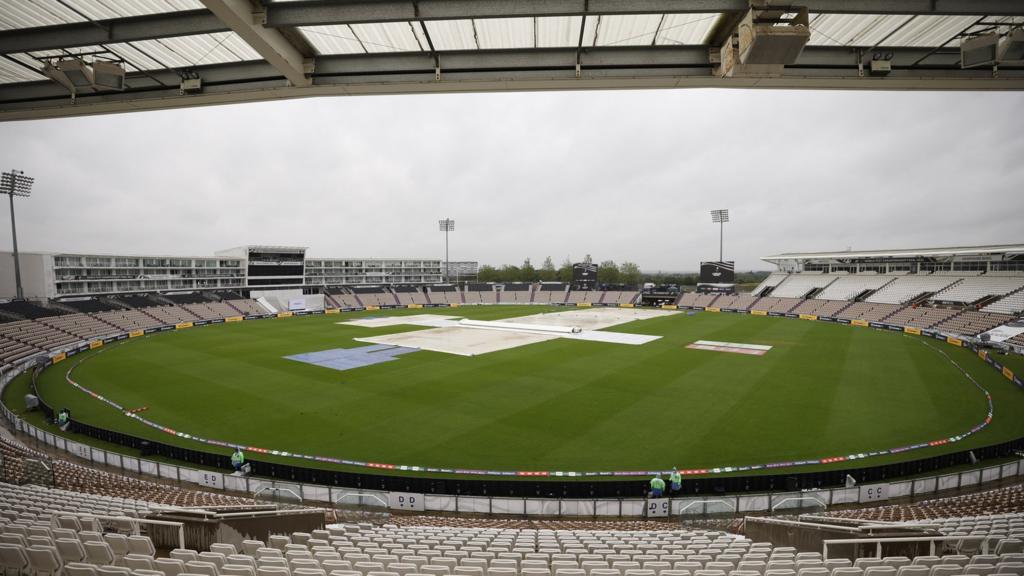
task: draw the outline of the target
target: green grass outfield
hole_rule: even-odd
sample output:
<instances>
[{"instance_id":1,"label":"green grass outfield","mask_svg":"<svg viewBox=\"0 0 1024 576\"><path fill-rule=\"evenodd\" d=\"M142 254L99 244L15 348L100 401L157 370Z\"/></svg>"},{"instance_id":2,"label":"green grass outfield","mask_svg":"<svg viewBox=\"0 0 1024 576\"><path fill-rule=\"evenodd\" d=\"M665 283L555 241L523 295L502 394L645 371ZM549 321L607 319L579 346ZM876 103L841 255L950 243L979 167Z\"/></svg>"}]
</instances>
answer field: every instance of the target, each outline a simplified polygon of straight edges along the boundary
<instances>
[{"instance_id":1,"label":"green grass outfield","mask_svg":"<svg viewBox=\"0 0 1024 576\"><path fill-rule=\"evenodd\" d=\"M77 420L116 431L211 452L229 452L165 434L135 421L64 383L65 371L84 357L74 376L83 385L129 408L148 407L143 417L198 436L294 452L394 464L500 470L635 470L734 466L845 455L935 440L963 433L986 418L985 396L945 359L922 342L945 351L992 393L996 416L988 428L962 442L828 467L848 468L921 458L1024 437L1024 393L968 351L936 341L891 332L811 321L720 313L681 314L616 326L611 330L663 336L655 342L634 346L559 339L469 358L425 351L402 355L396 361L342 372L284 359L285 355L365 345L351 338L421 328L400 326L377 329L337 325L339 321L361 317L433 312L428 309L352 313L240 322L151 335L75 357L44 371L38 392L51 407L69 406ZM479 306L436 311L479 319L505 318L566 308ZM762 357L685 349L697 339L772 345L773 349ZM327 468L379 473L383 472L250 453L251 458ZM19 407L26 386L23 378L4 395L8 406ZM824 465L793 470L825 470Z\"/></svg>"}]
</instances>

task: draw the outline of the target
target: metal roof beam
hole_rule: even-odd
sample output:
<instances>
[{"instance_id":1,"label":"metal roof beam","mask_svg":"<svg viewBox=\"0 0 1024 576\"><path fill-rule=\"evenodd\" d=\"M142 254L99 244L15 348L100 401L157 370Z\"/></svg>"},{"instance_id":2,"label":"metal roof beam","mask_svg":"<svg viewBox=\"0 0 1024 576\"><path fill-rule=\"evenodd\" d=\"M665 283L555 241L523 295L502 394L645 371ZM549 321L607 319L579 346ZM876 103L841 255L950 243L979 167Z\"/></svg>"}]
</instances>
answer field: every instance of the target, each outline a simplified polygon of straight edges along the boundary
<instances>
[{"instance_id":1,"label":"metal roof beam","mask_svg":"<svg viewBox=\"0 0 1024 576\"><path fill-rule=\"evenodd\" d=\"M281 73L293 86L300 87L311 85L312 81L305 73L304 56L280 31L262 26L263 15L258 14L249 0L201 0L205 6L247 43L265 60Z\"/></svg>"},{"instance_id":2,"label":"metal roof beam","mask_svg":"<svg viewBox=\"0 0 1024 576\"><path fill-rule=\"evenodd\" d=\"M99 21L0 31L0 53L4 54L137 41L159 38L222 32L231 30L208 9L195 10Z\"/></svg>"},{"instance_id":3,"label":"metal roof beam","mask_svg":"<svg viewBox=\"0 0 1024 576\"><path fill-rule=\"evenodd\" d=\"M415 5L407 0L363 0L335 1L314 0L310 1L272 3L266 6L266 28L422 20L559 16L592 14L711 13L735 13L745 11L748 5L746 0L419 0ZM0 31L0 53L12 53L200 34L225 31L230 29L208 10L193 10L81 23ZM785 4L806 5L811 13L1024 16L1024 3L1019 0L786 0Z\"/></svg>"}]
</instances>

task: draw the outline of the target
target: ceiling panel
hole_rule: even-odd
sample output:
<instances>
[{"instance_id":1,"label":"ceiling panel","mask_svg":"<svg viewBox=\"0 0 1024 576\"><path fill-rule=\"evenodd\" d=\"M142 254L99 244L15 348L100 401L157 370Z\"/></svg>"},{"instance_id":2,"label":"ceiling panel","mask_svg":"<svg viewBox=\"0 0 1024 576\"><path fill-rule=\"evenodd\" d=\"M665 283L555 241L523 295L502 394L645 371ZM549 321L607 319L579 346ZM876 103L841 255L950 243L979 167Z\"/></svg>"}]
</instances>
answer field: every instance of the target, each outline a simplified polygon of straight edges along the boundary
<instances>
[{"instance_id":1,"label":"ceiling panel","mask_svg":"<svg viewBox=\"0 0 1024 576\"><path fill-rule=\"evenodd\" d=\"M27 69L20 65L5 58L0 58L0 83L9 83L44 80L45 76Z\"/></svg>"},{"instance_id":2,"label":"ceiling panel","mask_svg":"<svg viewBox=\"0 0 1024 576\"><path fill-rule=\"evenodd\" d=\"M658 31L656 43L660 45L676 45L680 44L687 45L697 45L705 43L707 35L720 16L718 13L708 13L702 14L696 13L694 14L667 14Z\"/></svg>"},{"instance_id":3,"label":"ceiling panel","mask_svg":"<svg viewBox=\"0 0 1024 576\"><path fill-rule=\"evenodd\" d=\"M0 29L10 29L62 24L95 20L199 9L204 7L199 0L14 0L0 0Z\"/></svg>"},{"instance_id":4,"label":"ceiling panel","mask_svg":"<svg viewBox=\"0 0 1024 576\"><path fill-rule=\"evenodd\" d=\"M448 20L444 21L430 21L425 23L426 27L436 49L440 51L447 50L470 50L478 48L475 38L476 33L473 20Z\"/></svg>"},{"instance_id":5,"label":"ceiling panel","mask_svg":"<svg viewBox=\"0 0 1024 576\"><path fill-rule=\"evenodd\" d=\"M367 52L424 51L430 49L423 36L418 24L410 22L396 22L394 23L356 24L351 26L352 31L361 42Z\"/></svg>"},{"instance_id":6,"label":"ceiling panel","mask_svg":"<svg viewBox=\"0 0 1024 576\"><path fill-rule=\"evenodd\" d=\"M578 45L582 17L578 16L568 17L545 17L536 19L537 46L541 48L568 47L574 47Z\"/></svg>"},{"instance_id":7,"label":"ceiling panel","mask_svg":"<svg viewBox=\"0 0 1024 576\"><path fill-rule=\"evenodd\" d=\"M536 43L534 27L534 18L499 18L495 19L483 19L473 20L476 28L481 49L498 49L531 48L535 47Z\"/></svg>"},{"instance_id":8,"label":"ceiling panel","mask_svg":"<svg viewBox=\"0 0 1024 576\"><path fill-rule=\"evenodd\" d=\"M597 24L597 33L592 44L598 46L613 46L650 45L654 42L656 32L663 18L662 14L651 14L647 15L601 15Z\"/></svg>"}]
</instances>

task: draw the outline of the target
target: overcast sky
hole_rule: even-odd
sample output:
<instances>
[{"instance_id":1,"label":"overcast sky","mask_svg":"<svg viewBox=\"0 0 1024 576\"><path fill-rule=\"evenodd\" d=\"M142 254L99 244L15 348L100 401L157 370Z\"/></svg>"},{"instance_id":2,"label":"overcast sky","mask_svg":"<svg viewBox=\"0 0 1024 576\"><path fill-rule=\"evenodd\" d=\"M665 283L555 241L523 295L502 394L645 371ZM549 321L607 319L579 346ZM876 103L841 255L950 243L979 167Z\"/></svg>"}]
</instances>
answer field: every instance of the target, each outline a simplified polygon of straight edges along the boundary
<instances>
[{"instance_id":1,"label":"overcast sky","mask_svg":"<svg viewBox=\"0 0 1024 576\"><path fill-rule=\"evenodd\" d=\"M725 231L725 255L742 270L771 268L758 257L788 251L901 248L1024 242L1024 94L714 90L675 90L406 96L316 99L0 124L0 162L4 171L18 167L36 179L32 198L16 200L21 250L210 256L215 250L243 244L305 245L313 257L443 257L444 241L436 220L449 215L456 220L450 258L492 264L575 260L589 253L596 260L635 261L645 270L695 270L699 261L718 259L718 227L710 222L710 209L729 208L732 218ZM10 226L4 206L0 220L0 249L10 250Z\"/></svg>"}]
</instances>

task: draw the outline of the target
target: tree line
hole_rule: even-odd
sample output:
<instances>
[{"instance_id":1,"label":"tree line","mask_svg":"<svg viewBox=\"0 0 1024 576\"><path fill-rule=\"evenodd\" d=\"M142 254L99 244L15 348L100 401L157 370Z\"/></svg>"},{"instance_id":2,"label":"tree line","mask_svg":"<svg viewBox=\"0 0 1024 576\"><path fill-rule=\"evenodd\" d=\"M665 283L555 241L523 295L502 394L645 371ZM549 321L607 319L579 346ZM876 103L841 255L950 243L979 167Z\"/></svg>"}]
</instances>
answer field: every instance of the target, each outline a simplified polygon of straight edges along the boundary
<instances>
[{"instance_id":1,"label":"tree line","mask_svg":"<svg viewBox=\"0 0 1024 576\"><path fill-rule=\"evenodd\" d=\"M526 258L520 266L506 264L499 266L483 265L478 268L478 280L482 282L572 282L573 263L568 257L557 268L549 255L538 269L533 265L530 258ZM672 284L690 286L697 285L698 275L694 273L643 273L636 263L626 261L618 264L611 260L598 263L598 284L622 284L636 287L649 281L659 285ZM768 272L736 273L736 283L757 283L767 276ZM588 253L582 261L586 263L593 263L592 257Z\"/></svg>"}]
</instances>

